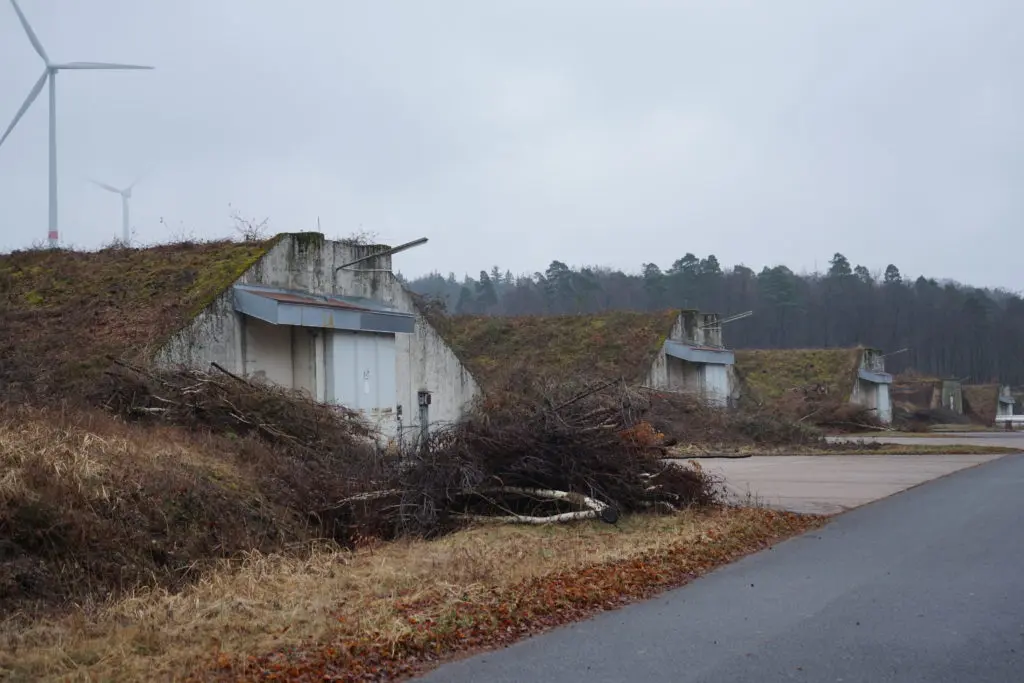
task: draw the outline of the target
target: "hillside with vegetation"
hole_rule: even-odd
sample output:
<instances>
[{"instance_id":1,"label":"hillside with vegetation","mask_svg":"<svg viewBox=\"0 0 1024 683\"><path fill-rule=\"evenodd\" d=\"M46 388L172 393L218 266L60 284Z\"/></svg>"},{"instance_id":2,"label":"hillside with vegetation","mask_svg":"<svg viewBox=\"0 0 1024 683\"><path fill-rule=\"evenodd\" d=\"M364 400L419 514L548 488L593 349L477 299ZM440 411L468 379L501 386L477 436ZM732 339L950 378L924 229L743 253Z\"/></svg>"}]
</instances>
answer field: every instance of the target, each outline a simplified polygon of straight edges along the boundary
<instances>
[{"instance_id":1,"label":"hillside with vegetation","mask_svg":"<svg viewBox=\"0 0 1024 683\"><path fill-rule=\"evenodd\" d=\"M220 368L157 368L153 351L264 256L276 238L264 240L193 242L87 252L33 249L0 256L0 543L0 680L59 680L238 679L253 675L352 680L410 673L430 657L510 640L682 582L744 553L822 522L817 518L726 505L720 477L694 463L682 466L665 460L712 454L882 452L881 445L829 444L823 433L871 427L873 417L836 394L853 371L856 349L810 350L780 374L769 350L736 358L754 399L726 412L685 396L636 388L676 319L672 297L628 300L632 279L608 283L601 314L571 315L598 300L582 299L580 273L545 276L541 310L565 316L487 316L536 294L537 283L477 286L461 305L478 315L445 316L425 297L419 307L478 376L487 393L466 416L423 439L380 440L356 412ZM992 410L998 387L990 384L969 399ZM839 275L835 287L856 286Z\"/></svg>"},{"instance_id":2,"label":"hillside with vegetation","mask_svg":"<svg viewBox=\"0 0 1024 683\"><path fill-rule=\"evenodd\" d=\"M782 265L755 271L742 265L724 269L713 254L703 259L688 253L666 268L647 262L636 274L602 268L572 268L562 261L553 261L544 272L517 276L496 266L476 277L435 274L409 280L412 290L443 301L450 313L509 316L586 313L616 310L660 311L669 308L695 308L729 315L753 309L755 315L728 325L725 335L727 345L737 348L813 348L850 347L862 344L891 352L907 348L906 352L887 358L887 368L896 373L911 368L935 376L960 378L970 383L995 382L1024 384L1024 357L1018 351L1024 344L1024 301L1018 293L980 288L922 277L905 278L896 265L889 265L883 273L874 273L836 253L824 274L800 275Z\"/></svg>"}]
</instances>

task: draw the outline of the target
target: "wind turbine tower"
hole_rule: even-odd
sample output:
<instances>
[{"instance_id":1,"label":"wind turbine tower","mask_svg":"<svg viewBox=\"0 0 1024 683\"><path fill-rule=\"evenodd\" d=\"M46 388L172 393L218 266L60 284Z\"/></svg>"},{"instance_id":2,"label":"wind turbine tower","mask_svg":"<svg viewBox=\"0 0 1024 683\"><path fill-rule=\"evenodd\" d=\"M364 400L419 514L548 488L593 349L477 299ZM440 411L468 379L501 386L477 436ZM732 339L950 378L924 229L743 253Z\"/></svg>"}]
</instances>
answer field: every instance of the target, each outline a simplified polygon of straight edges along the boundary
<instances>
[{"instance_id":1,"label":"wind turbine tower","mask_svg":"<svg viewBox=\"0 0 1024 683\"><path fill-rule=\"evenodd\" d=\"M51 247L57 246L59 234L58 228L56 123L56 76L59 71L66 70L131 70L150 69L154 67L125 64L86 62L55 63L51 61L16 0L10 0L30 42L45 64L44 70L6 130L0 138L0 147L40 93L45 85L49 85L49 190L48 194L49 216L48 242Z\"/></svg>"},{"instance_id":2,"label":"wind turbine tower","mask_svg":"<svg viewBox=\"0 0 1024 683\"><path fill-rule=\"evenodd\" d=\"M132 188L138 183L138 178L126 188L120 189L113 186L93 180L94 184L106 190L120 195L122 200L123 242L126 246L130 244L131 235L130 226L129 201L132 195Z\"/></svg>"}]
</instances>

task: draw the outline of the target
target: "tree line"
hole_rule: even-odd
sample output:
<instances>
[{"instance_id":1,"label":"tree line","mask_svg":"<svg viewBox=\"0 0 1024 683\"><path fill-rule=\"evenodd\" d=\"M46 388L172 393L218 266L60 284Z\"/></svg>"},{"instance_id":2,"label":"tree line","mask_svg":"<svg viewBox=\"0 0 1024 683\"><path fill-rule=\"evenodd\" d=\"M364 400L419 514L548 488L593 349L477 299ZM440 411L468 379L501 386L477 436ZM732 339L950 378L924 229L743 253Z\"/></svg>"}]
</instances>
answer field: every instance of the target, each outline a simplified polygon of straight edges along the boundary
<instances>
[{"instance_id":1,"label":"tree line","mask_svg":"<svg viewBox=\"0 0 1024 683\"><path fill-rule=\"evenodd\" d=\"M637 274L604 268L572 268L557 259L543 272L518 276L496 266L474 278L434 273L407 281L412 290L440 301L449 313L498 315L581 314L613 310L656 310L670 308L692 308L729 315L750 310L755 314L724 326L724 342L732 348L811 348L865 345L879 348L889 355L886 368L894 373L910 369L940 377L956 377L972 382L1024 383L1024 301L1018 294L1000 289L982 289L923 277L904 279L898 267L891 264L875 275L862 265L853 266L845 256L836 252L826 273L797 274L785 266L765 267L759 273L741 264L726 271L713 254L701 259L689 252L666 269L646 262Z\"/></svg>"}]
</instances>

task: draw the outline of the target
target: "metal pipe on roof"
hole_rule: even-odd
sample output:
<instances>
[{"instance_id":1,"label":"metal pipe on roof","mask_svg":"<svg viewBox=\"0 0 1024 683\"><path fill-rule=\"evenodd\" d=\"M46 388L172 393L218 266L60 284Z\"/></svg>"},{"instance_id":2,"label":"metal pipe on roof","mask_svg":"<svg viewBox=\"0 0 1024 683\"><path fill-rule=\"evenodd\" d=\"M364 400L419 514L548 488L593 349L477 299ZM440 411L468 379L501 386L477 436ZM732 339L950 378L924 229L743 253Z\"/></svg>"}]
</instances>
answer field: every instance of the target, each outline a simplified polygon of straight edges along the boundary
<instances>
[{"instance_id":1,"label":"metal pipe on roof","mask_svg":"<svg viewBox=\"0 0 1024 683\"><path fill-rule=\"evenodd\" d=\"M413 241L387 249L377 253L365 256L348 263L342 265L335 268L335 272L342 269L347 268L367 260L384 256L388 256L408 249L426 243L429 239L425 237Z\"/></svg>"}]
</instances>

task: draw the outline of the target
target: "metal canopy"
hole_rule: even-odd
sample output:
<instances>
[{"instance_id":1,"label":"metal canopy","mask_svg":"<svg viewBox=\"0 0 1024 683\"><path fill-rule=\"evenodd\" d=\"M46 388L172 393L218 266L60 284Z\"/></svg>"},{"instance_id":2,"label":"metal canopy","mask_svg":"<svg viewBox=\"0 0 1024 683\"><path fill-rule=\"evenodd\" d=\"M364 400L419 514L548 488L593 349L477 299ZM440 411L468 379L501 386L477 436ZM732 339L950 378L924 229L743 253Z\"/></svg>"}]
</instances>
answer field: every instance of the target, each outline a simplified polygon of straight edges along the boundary
<instances>
[{"instance_id":1,"label":"metal canopy","mask_svg":"<svg viewBox=\"0 0 1024 683\"><path fill-rule=\"evenodd\" d=\"M666 340L664 346L666 354L672 357L689 362L696 363L722 365L734 365L734 355L732 351L725 349L719 349L707 347L697 347L670 340Z\"/></svg>"},{"instance_id":2,"label":"metal canopy","mask_svg":"<svg viewBox=\"0 0 1024 683\"><path fill-rule=\"evenodd\" d=\"M413 333L415 325L415 315L399 311L382 303L353 297L313 295L309 293L235 285L233 289L234 308L237 312L273 324L356 331L395 333Z\"/></svg>"},{"instance_id":3,"label":"metal canopy","mask_svg":"<svg viewBox=\"0 0 1024 683\"><path fill-rule=\"evenodd\" d=\"M888 373L870 371L862 368L858 370L858 375L859 379L876 384L892 384L892 375Z\"/></svg>"}]
</instances>

